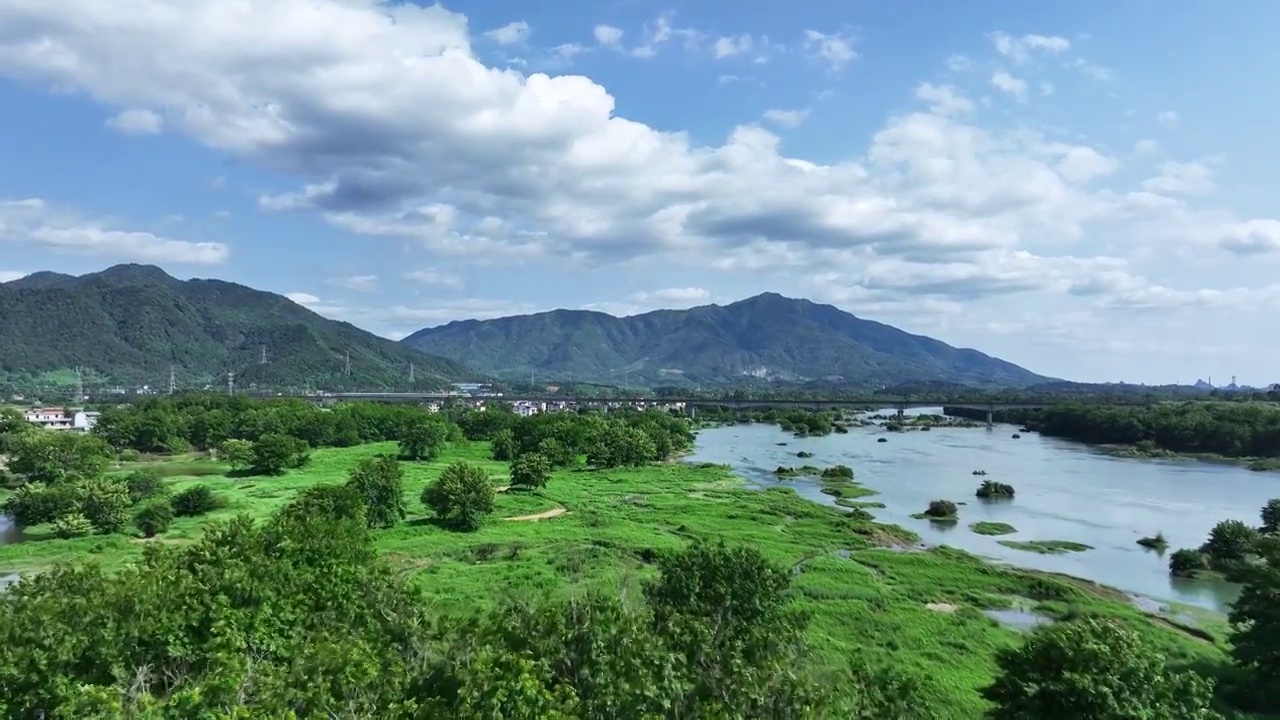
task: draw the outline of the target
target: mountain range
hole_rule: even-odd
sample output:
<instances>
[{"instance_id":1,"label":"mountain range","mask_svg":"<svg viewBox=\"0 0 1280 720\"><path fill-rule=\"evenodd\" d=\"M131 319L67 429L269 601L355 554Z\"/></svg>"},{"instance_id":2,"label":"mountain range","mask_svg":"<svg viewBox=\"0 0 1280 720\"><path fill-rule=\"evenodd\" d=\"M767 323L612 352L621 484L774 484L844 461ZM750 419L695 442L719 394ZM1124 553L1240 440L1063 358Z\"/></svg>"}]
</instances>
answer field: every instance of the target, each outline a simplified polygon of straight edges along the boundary
<instances>
[{"instance_id":1,"label":"mountain range","mask_svg":"<svg viewBox=\"0 0 1280 720\"><path fill-rule=\"evenodd\" d=\"M155 266L122 265L79 277L49 272L40 272L0 285L0 380L34 382L43 375L76 367L103 383L166 385L172 369L180 387L224 386L227 371L234 371L236 386L305 387L378 389L386 387L405 388L411 363L418 388L434 388L452 382L477 379L475 372L452 360L432 356L342 322L327 319L279 295L219 280L177 280Z\"/></svg>"},{"instance_id":2,"label":"mountain range","mask_svg":"<svg viewBox=\"0 0 1280 720\"><path fill-rule=\"evenodd\" d=\"M636 386L667 385L721 386L756 381L823 381L862 387L881 387L905 383L938 381L983 386L1026 386L1053 380L1005 361L852 315L828 305L766 293L726 305L708 305L685 310L661 310L625 317L583 310L561 310L488 320L463 320L421 330L401 340L408 346L460 362L499 378L523 379L532 374L544 379L581 381Z\"/></svg>"}]
</instances>

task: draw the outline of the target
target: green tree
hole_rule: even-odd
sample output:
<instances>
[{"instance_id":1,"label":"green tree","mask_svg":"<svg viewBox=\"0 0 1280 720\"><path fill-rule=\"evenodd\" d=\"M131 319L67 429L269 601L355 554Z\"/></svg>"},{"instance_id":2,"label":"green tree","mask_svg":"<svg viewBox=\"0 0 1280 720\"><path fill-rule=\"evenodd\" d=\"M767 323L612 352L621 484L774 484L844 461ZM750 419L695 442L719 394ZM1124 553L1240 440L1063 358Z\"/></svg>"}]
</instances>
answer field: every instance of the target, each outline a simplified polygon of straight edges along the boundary
<instances>
[{"instance_id":1,"label":"green tree","mask_svg":"<svg viewBox=\"0 0 1280 720\"><path fill-rule=\"evenodd\" d=\"M446 467L437 480L424 488L421 499L424 505L430 508L445 525L461 531L474 531L481 526L485 517L493 511L494 493L487 474L481 467L463 462L456 462Z\"/></svg>"},{"instance_id":2,"label":"green tree","mask_svg":"<svg viewBox=\"0 0 1280 720\"><path fill-rule=\"evenodd\" d=\"M1231 643L1233 656L1239 667L1248 673L1249 679L1242 689L1242 702L1260 711L1280 707L1280 601L1280 539L1269 537L1260 543L1259 549L1265 562L1245 567L1239 578L1243 584L1240 595L1233 605L1229 617L1232 627Z\"/></svg>"},{"instance_id":3,"label":"green tree","mask_svg":"<svg viewBox=\"0 0 1280 720\"><path fill-rule=\"evenodd\" d=\"M129 509L132 504L127 483L123 480L115 477L93 479L84 484L81 507L81 513L91 524L97 532L106 534L120 531L127 525L129 518Z\"/></svg>"},{"instance_id":4,"label":"green tree","mask_svg":"<svg viewBox=\"0 0 1280 720\"><path fill-rule=\"evenodd\" d=\"M1275 535L1280 534L1280 498L1269 499L1260 512L1262 521L1261 532L1270 535Z\"/></svg>"},{"instance_id":5,"label":"green tree","mask_svg":"<svg viewBox=\"0 0 1280 720\"><path fill-rule=\"evenodd\" d=\"M4 504L4 510L19 526L26 527L52 522L67 515L78 512L83 496L80 486L72 483L61 483L49 485L43 483L35 482L21 485Z\"/></svg>"},{"instance_id":6,"label":"green tree","mask_svg":"<svg viewBox=\"0 0 1280 720\"><path fill-rule=\"evenodd\" d=\"M389 528L405 518L406 512L403 500L403 470L401 464L395 458L384 456L363 459L349 474L348 485L358 492L365 505L365 515L370 528Z\"/></svg>"},{"instance_id":7,"label":"green tree","mask_svg":"<svg viewBox=\"0 0 1280 720\"><path fill-rule=\"evenodd\" d=\"M1259 536L1256 530L1240 520L1223 520L1213 527L1206 542L1200 549L1208 556L1212 565L1217 568L1226 564L1237 564L1247 558L1255 552Z\"/></svg>"},{"instance_id":8,"label":"green tree","mask_svg":"<svg viewBox=\"0 0 1280 720\"><path fill-rule=\"evenodd\" d=\"M242 470L251 467L254 461L254 445L251 441L239 439L228 439L221 444L219 450L219 456L230 465L233 470Z\"/></svg>"},{"instance_id":9,"label":"green tree","mask_svg":"<svg viewBox=\"0 0 1280 720\"><path fill-rule=\"evenodd\" d=\"M53 431L22 434L16 443L9 465L12 472L22 476L29 482L59 483L87 480L101 476L110 460L111 454L109 446L96 436L78 433Z\"/></svg>"},{"instance_id":10,"label":"green tree","mask_svg":"<svg viewBox=\"0 0 1280 720\"><path fill-rule=\"evenodd\" d=\"M573 449L556 437L548 437L539 441L536 452L546 458L553 467L569 467L575 463L576 459Z\"/></svg>"},{"instance_id":11,"label":"green tree","mask_svg":"<svg viewBox=\"0 0 1280 720\"><path fill-rule=\"evenodd\" d=\"M135 514L134 519L135 526L147 539L165 533L174 519L174 512L170 503L162 500L154 500L142 506Z\"/></svg>"},{"instance_id":12,"label":"green tree","mask_svg":"<svg viewBox=\"0 0 1280 720\"><path fill-rule=\"evenodd\" d=\"M614 421L605 426L588 449L587 455L589 464L599 468L632 467L642 466L655 458L656 452L652 439L642 430Z\"/></svg>"},{"instance_id":13,"label":"green tree","mask_svg":"<svg viewBox=\"0 0 1280 720\"><path fill-rule=\"evenodd\" d=\"M1218 720L1221 716L1212 709L1213 683L1193 672L1175 672L1168 669L1164 655L1135 630L1115 620L1087 617L1043 626L1034 630L1020 647L1001 650L996 657L1001 672L994 683L983 690L983 696L993 704L992 720L1135 720L1143 718L1178 718L1182 720Z\"/></svg>"},{"instance_id":14,"label":"green tree","mask_svg":"<svg viewBox=\"0 0 1280 720\"><path fill-rule=\"evenodd\" d=\"M409 460L433 460L438 457L446 445L449 431L443 422L439 422L425 415L417 415L406 420L398 437L400 457Z\"/></svg>"},{"instance_id":15,"label":"green tree","mask_svg":"<svg viewBox=\"0 0 1280 720\"><path fill-rule=\"evenodd\" d=\"M511 464L511 486L528 489L534 489L544 487L550 479L551 473L551 464L545 457L538 453L526 453L521 455Z\"/></svg>"},{"instance_id":16,"label":"green tree","mask_svg":"<svg viewBox=\"0 0 1280 720\"><path fill-rule=\"evenodd\" d=\"M508 427L503 427L494 433L491 444L491 452L493 460L508 462L514 460L518 453L518 449L513 430Z\"/></svg>"},{"instance_id":17,"label":"green tree","mask_svg":"<svg viewBox=\"0 0 1280 720\"><path fill-rule=\"evenodd\" d=\"M167 494L168 488L159 473L152 469L140 469L129 474L125 479L131 503L136 504L144 500Z\"/></svg>"},{"instance_id":18,"label":"green tree","mask_svg":"<svg viewBox=\"0 0 1280 720\"><path fill-rule=\"evenodd\" d=\"M284 473L286 469L301 467L306 461L308 456L306 443L294 437L281 434L267 434L262 436L253 444L252 467L255 472L265 475L279 475Z\"/></svg>"}]
</instances>

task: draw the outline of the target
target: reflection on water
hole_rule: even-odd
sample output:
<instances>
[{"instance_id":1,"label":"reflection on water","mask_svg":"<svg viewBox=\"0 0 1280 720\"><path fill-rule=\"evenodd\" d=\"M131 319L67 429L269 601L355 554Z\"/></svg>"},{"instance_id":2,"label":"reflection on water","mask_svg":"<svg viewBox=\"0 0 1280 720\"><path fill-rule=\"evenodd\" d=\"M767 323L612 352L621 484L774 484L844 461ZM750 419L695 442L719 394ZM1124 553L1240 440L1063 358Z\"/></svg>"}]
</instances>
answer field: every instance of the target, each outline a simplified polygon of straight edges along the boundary
<instances>
[{"instance_id":1,"label":"reflection on water","mask_svg":"<svg viewBox=\"0 0 1280 720\"><path fill-rule=\"evenodd\" d=\"M1028 433L1013 441L1009 425L992 428L941 428L928 432L891 433L892 443L875 442L890 433L878 427L851 427L849 434L796 439L772 425L738 425L701 431L691 461L725 463L753 483L765 487L786 485L815 502L831 505L834 499L821 493L817 479L800 477L779 481L771 472L779 465L797 465L796 451L814 453L803 462L823 467L842 463L854 468L857 481L881 494L867 499L887 503L887 508L868 510L881 521L900 524L917 532L925 543L950 545L1011 564L1070 574L1140 594L1222 611L1238 595L1238 588L1227 583L1169 578L1166 559L1137 545L1137 539L1162 531L1172 549L1199 546L1217 521L1233 518L1257 525L1260 507L1271 497L1280 497L1280 473L1252 472L1234 465L1175 459L1146 460L1114 457L1092 447ZM1093 546L1095 550L1059 555L1042 555L1000 546L998 540L1069 540ZM959 523L949 527L911 518L936 498L961 502ZM1017 494L1012 502L985 502L973 496L982 479L1013 484ZM1016 527L1017 533L998 537L975 535L967 526L976 521L1004 522ZM974 477L974 470L986 470L987 476Z\"/></svg>"}]
</instances>

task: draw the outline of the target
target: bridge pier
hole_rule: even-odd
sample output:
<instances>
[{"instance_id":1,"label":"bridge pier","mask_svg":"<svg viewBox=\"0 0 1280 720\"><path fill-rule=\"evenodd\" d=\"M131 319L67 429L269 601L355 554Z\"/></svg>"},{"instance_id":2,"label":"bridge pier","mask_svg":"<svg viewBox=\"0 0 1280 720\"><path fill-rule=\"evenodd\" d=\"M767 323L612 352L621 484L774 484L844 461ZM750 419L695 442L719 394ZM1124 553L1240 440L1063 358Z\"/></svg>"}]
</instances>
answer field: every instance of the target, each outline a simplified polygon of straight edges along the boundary
<instances>
[{"instance_id":1,"label":"bridge pier","mask_svg":"<svg viewBox=\"0 0 1280 720\"><path fill-rule=\"evenodd\" d=\"M989 429L993 428L994 424L993 422L994 408L993 406L989 406L987 410L986 416L986 420L987 428Z\"/></svg>"}]
</instances>

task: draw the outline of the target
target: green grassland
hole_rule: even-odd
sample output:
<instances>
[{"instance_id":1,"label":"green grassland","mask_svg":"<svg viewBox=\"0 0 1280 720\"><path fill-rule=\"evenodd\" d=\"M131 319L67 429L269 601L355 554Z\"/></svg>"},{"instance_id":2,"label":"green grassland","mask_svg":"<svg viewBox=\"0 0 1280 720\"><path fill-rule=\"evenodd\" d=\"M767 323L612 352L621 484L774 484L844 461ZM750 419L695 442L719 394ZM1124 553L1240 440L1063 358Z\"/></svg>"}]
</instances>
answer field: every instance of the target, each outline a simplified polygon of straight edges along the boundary
<instances>
[{"instance_id":1,"label":"green grassland","mask_svg":"<svg viewBox=\"0 0 1280 720\"><path fill-rule=\"evenodd\" d=\"M465 460L485 467L495 487L507 486L508 464L490 460L488 443L459 442L434 462L404 464L407 519L392 529L375 531L378 547L419 586L440 610L471 610L523 595L564 595L602 589L635 598L641 581L652 575L655 554L697 538L716 538L757 548L777 563L792 568L794 600L812 615L811 636L818 665L833 668L850 655L891 662L922 677L935 706L955 718L979 718L987 706L976 692L995 676L994 652L1019 641L1019 634L981 613L983 609L1025 608L1055 619L1088 611L1133 619L1179 663L1216 674L1225 665L1223 625L1219 620L1189 629L1142 613L1121 592L1062 576L995 566L967 553L946 547L922 549L908 530L856 519L837 509L806 501L786 487L750 491L723 466L665 463L631 470L558 470L542 491L500 491L493 516L474 534L440 529L418 499L422 489L451 462ZM191 456L143 462L159 470L176 491L198 484L212 485L229 503L208 516L178 519L158 542L181 543L198 537L209 524L244 512L261 519L278 509L303 488L322 483L340 483L362 458L394 451L394 443L315 451L306 467L278 477L226 477L226 468ZM60 541L38 526L28 533L35 541L0 547L0 571L36 572L56 562L91 558L115 568L140 556L145 540L121 534ZM852 482L827 481L827 493L848 502L869 493ZM506 520L560 508L566 513L536 521Z\"/></svg>"}]
</instances>

